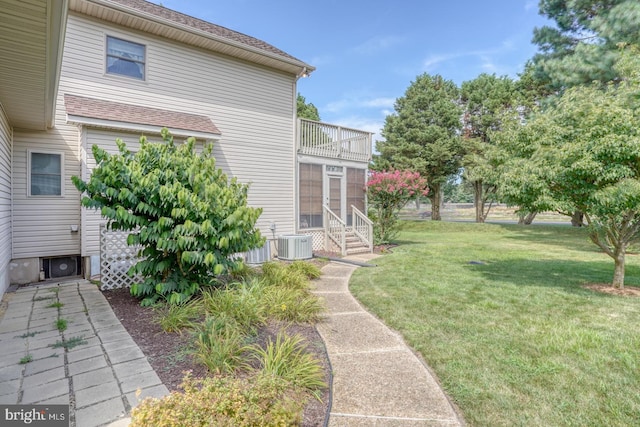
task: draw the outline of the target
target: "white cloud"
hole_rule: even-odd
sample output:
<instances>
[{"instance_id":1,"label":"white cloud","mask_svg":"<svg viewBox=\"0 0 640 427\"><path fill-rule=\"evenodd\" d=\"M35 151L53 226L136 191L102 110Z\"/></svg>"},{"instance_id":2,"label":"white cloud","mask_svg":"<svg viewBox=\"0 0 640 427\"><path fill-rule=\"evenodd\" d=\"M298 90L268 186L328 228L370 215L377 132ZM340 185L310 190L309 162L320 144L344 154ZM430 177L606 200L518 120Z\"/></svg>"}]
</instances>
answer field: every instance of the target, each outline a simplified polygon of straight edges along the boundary
<instances>
[{"instance_id":1,"label":"white cloud","mask_svg":"<svg viewBox=\"0 0 640 427\"><path fill-rule=\"evenodd\" d=\"M479 60L480 60L482 69L488 72L497 72L499 69L493 57L502 55L514 50L516 45L512 38L510 38L503 41L498 47L485 49L481 49L443 54L433 54L427 57L423 62L423 70L427 72L432 72L437 69L439 65L456 59L474 57Z\"/></svg>"},{"instance_id":2,"label":"white cloud","mask_svg":"<svg viewBox=\"0 0 640 427\"><path fill-rule=\"evenodd\" d=\"M351 116L340 119L332 120L332 124L370 132L373 134L372 140L375 144L375 141L383 139L380 133L384 125L384 120L378 120L367 117L355 116Z\"/></svg>"},{"instance_id":3,"label":"white cloud","mask_svg":"<svg viewBox=\"0 0 640 427\"><path fill-rule=\"evenodd\" d=\"M394 106L396 100L395 98L379 97L381 98L377 98L363 101L361 104L364 107L378 108L379 107L385 107L389 108Z\"/></svg>"},{"instance_id":4,"label":"white cloud","mask_svg":"<svg viewBox=\"0 0 640 427\"><path fill-rule=\"evenodd\" d=\"M527 0L525 4L525 11L537 10L538 2L537 0Z\"/></svg>"},{"instance_id":5,"label":"white cloud","mask_svg":"<svg viewBox=\"0 0 640 427\"><path fill-rule=\"evenodd\" d=\"M352 50L357 53L364 55L370 55L378 52L384 50L388 49L399 44L404 40L402 37L394 36L377 36L370 39L359 45L355 46Z\"/></svg>"},{"instance_id":6,"label":"white cloud","mask_svg":"<svg viewBox=\"0 0 640 427\"><path fill-rule=\"evenodd\" d=\"M440 64L460 57L465 56L465 54L437 54L435 55L431 55L423 61L423 67L425 71L431 71L435 68Z\"/></svg>"},{"instance_id":7,"label":"white cloud","mask_svg":"<svg viewBox=\"0 0 640 427\"><path fill-rule=\"evenodd\" d=\"M322 110L333 113L337 113L354 108L373 108L371 109L380 108L388 109L393 107L395 102L395 98L384 97L372 98L348 96L339 100L328 103Z\"/></svg>"}]
</instances>

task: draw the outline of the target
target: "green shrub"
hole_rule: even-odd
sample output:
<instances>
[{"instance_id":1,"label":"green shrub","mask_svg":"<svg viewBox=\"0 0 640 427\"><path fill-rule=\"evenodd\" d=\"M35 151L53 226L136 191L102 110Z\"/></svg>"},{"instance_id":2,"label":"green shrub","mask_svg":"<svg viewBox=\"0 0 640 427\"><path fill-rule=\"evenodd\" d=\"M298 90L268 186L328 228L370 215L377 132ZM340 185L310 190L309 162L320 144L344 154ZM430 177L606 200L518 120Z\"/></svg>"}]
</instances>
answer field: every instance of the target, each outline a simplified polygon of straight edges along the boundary
<instances>
[{"instance_id":1,"label":"green shrub","mask_svg":"<svg viewBox=\"0 0 640 427\"><path fill-rule=\"evenodd\" d=\"M231 256L263 245L264 239L254 226L262 210L247 206L248 186L237 182L235 178L230 179L216 166L210 143L200 155L194 149L195 139L189 138L185 144L176 145L167 129L161 129L163 143L150 143L142 135L139 149L135 154L129 151L122 140L116 140L120 154L110 154L96 145L92 148L97 165L93 170L89 181L85 182L76 176L72 177L74 185L86 195L82 200L83 207L99 209L111 229L129 231L127 244L143 246L140 255L144 258L129 270L129 274L138 274L144 277L143 282L132 285L130 293L142 299L143 305L151 305L161 299L173 304L183 303L197 293L201 287L214 283L217 276L231 273L241 267L241 262Z\"/></svg>"},{"instance_id":2,"label":"green shrub","mask_svg":"<svg viewBox=\"0 0 640 427\"><path fill-rule=\"evenodd\" d=\"M309 281L305 273L298 268L292 268L288 265L281 262L268 262L263 264L262 268L263 278L268 285L278 286L290 289L307 289L309 285Z\"/></svg>"},{"instance_id":3,"label":"green shrub","mask_svg":"<svg viewBox=\"0 0 640 427\"><path fill-rule=\"evenodd\" d=\"M220 289L216 289L203 293L203 303L206 310L209 315L215 317L226 317L234 320L244 331L249 332L265 322L261 301L263 290L261 283L257 279L252 281L241 283L234 282Z\"/></svg>"},{"instance_id":4,"label":"green shrub","mask_svg":"<svg viewBox=\"0 0 640 427\"><path fill-rule=\"evenodd\" d=\"M309 279L318 279L321 275L321 271L319 267L312 263L300 260L297 260L290 264L289 269L294 271L298 271L302 273Z\"/></svg>"},{"instance_id":5,"label":"green shrub","mask_svg":"<svg viewBox=\"0 0 640 427\"><path fill-rule=\"evenodd\" d=\"M306 290L298 289L288 289L275 286L271 286L265 290L262 302L266 315L277 320L300 323L313 323L319 320L321 315L325 309L318 297Z\"/></svg>"},{"instance_id":6,"label":"green shrub","mask_svg":"<svg viewBox=\"0 0 640 427\"><path fill-rule=\"evenodd\" d=\"M203 317L205 313L205 309L202 299L195 299L186 303L178 305L166 305L156 308L158 321L160 325L165 332L180 332L182 329L195 327L195 321Z\"/></svg>"},{"instance_id":7,"label":"green shrub","mask_svg":"<svg viewBox=\"0 0 640 427\"><path fill-rule=\"evenodd\" d=\"M289 336L281 332L277 335L275 343L270 339L264 349L257 345L251 346L251 351L260 364L261 374L263 375L281 378L297 388L302 388L311 392L319 399L319 392L327 387L324 378L324 371L319 361L312 355L306 352L304 345L304 340L300 335Z\"/></svg>"},{"instance_id":8,"label":"green shrub","mask_svg":"<svg viewBox=\"0 0 640 427\"><path fill-rule=\"evenodd\" d=\"M303 399L282 380L261 376L243 379L232 377L217 377L194 380L188 374L182 385L184 392L174 392L161 399L149 398L142 401L131 413L132 418L131 427L145 427L149 426L160 427L207 427L211 426L230 427L261 426L287 426L300 425L302 421Z\"/></svg>"},{"instance_id":9,"label":"green shrub","mask_svg":"<svg viewBox=\"0 0 640 427\"><path fill-rule=\"evenodd\" d=\"M196 333L196 340L194 354L195 359L207 367L210 372L217 373L233 373L243 362L243 354L247 348L245 341L246 337L241 328L233 319L225 316L218 317L207 317L204 322Z\"/></svg>"}]
</instances>

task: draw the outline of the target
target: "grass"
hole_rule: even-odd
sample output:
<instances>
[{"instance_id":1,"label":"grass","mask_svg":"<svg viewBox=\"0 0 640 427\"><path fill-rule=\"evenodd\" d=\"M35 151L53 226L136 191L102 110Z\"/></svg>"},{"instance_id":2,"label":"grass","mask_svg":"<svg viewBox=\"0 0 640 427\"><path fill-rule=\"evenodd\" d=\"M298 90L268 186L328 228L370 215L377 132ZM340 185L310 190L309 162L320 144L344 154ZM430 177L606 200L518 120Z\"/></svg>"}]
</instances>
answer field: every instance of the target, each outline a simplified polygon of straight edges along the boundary
<instances>
[{"instance_id":1,"label":"grass","mask_svg":"<svg viewBox=\"0 0 640 427\"><path fill-rule=\"evenodd\" d=\"M255 344L250 351L259 363L262 374L281 378L297 387L307 389L318 399L320 399L320 393L327 385L324 380L324 372L321 364L315 357L305 351L303 338L296 335L290 336L281 331L276 337L275 343L270 339L264 348Z\"/></svg>"},{"instance_id":2,"label":"grass","mask_svg":"<svg viewBox=\"0 0 640 427\"><path fill-rule=\"evenodd\" d=\"M33 361L33 357L31 354L27 354L20 359L19 364L26 364L32 361Z\"/></svg>"},{"instance_id":3,"label":"grass","mask_svg":"<svg viewBox=\"0 0 640 427\"><path fill-rule=\"evenodd\" d=\"M196 334L197 339L195 345L194 358L207 367L210 372L221 374L230 374L236 371L243 362L243 353L247 348L245 343L247 338L242 329L234 320L225 316L215 318L209 316L200 327Z\"/></svg>"},{"instance_id":4,"label":"grass","mask_svg":"<svg viewBox=\"0 0 640 427\"><path fill-rule=\"evenodd\" d=\"M219 287L208 289L192 301L182 305L157 307L157 320L166 332L190 332L193 337L193 344L189 346L188 354L210 371L217 378L256 375L256 381L274 385L285 384L294 406L301 408L311 394L320 400L321 391L326 389L323 366L308 351L301 336L288 337L282 332L278 334L275 341L258 342L259 329L271 322L312 323L318 320L325 309L319 298L310 292L310 279L320 277L320 270L317 265L299 261L288 264L273 262L265 263L260 271L246 268ZM273 420L264 420L260 425L281 425Z\"/></svg>"},{"instance_id":5,"label":"grass","mask_svg":"<svg viewBox=\"0 0 640 427\"><path fill-rule=\"evenodd\" d=\"M56 341L56 343L49 345L49 347L56 348L64 348L68 350L73 348L77 346L87 344L87 342L83 336L75 336L68 339L69 340Z\"/></svg>"},{"instance_id":6,"label":"grass","mask_svg":"<svg viewBox=\"0 0 640 427\"><path fill-rule=\"evenodd\" d=\"M64 306L64 303L60 302L59 300L48 305L47 308L60 308Z\"/></svg>"},{"instance_id":7,"label":"grass","mask_svg":"<svg viewBox=\"0 0 640 427\"><path fill-rule=\"evenodd\" d=\"M58 318L55 323L56 328L61 332L65 331L67 328L67 320L62 318Z\"/></svg>"},{"instance_id":8,"label":"grass","mask_svg":"<svg viewBox=\"0 0 640 427\"><path fill-rule=\"evenodd\" d=\"M390 326L401 332L409 344L423 356L472 426L587 426L598 425L617 426L640 425L640 352L640 335L636 332L640 319L640 299L600 294L583 288L586 283L608 283L613 275L613 261L588 241L584 230L561 226L531 226L449 223L418 221L404 223L399 238L401 245L376 261L378 268L360 269L353 274L351 288L356 297ZM627 285L640 286L640 257L633 255L627 259Z\"/></svg>"}]
</instances>

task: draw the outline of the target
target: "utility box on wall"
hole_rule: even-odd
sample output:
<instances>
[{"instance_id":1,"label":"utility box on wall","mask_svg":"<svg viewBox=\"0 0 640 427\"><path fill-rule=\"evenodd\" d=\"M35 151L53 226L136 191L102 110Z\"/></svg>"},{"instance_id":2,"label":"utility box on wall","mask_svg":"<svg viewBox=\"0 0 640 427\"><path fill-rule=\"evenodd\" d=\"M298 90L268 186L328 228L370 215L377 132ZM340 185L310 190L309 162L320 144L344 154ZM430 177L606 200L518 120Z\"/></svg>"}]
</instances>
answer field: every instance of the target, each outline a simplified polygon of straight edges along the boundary
<instances>
[{"instance_id":1,"label":"utility box on wall","mask_svg":"<svg viewBox=\"0 0 640 427\"><path fill-rule=\"evenodd\" d=\"M295 260L308 259L312 258L312 236L306 235L283 235L278 238L278 258L284 260Z\"/></svg>"}]
</instances>

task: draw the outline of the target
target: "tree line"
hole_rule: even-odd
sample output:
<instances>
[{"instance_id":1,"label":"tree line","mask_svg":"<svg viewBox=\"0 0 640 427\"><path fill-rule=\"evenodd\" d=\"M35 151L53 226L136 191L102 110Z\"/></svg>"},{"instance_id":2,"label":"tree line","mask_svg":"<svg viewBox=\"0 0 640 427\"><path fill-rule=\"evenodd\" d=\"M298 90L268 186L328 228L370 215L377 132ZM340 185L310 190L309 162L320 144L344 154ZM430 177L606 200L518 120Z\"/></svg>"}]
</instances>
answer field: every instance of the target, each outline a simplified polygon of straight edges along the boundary
<instances>
[{"instance_id":1,"label":"tree line","mask_svg":"<svg viewBox=\"0 0 640 427\"><path fill-rule=\"evenodd\" d=\"M441 75L421 74L412 81L403 96L396 99L393 113L386 117L382 133L384 140L376 142L376 155L371 166L375 170L409 170L427 177L433 220L439 220L444 189L458 183L472 189L476 222L484 222L494 202L499 201L517 207L522 223L530 223L539 211L556 211L572 217L572 224L587 226L590 239L615 261L613 285L620 288L624 283L624 263L626 250L638 237L640 230L640 131L640 3L635 0L586 0L578 1L540 0L539 12L556 24L534 29L533 41L540 49L517 79L485 73L458 86Z\"/></svg>"}]
</instances>

